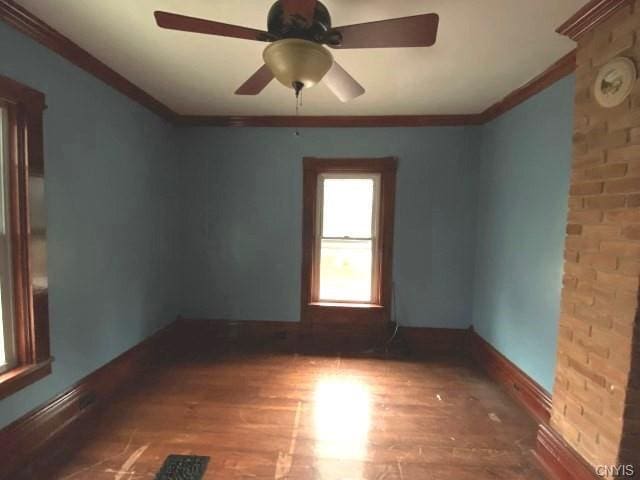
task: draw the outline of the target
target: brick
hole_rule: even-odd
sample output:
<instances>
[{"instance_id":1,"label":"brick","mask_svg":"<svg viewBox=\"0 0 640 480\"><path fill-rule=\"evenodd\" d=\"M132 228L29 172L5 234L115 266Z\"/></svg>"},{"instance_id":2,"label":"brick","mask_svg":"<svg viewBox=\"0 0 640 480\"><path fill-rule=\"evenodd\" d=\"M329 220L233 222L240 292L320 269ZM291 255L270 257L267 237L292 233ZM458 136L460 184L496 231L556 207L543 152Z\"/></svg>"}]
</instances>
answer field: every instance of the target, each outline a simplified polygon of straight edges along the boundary
<instances>
[{"instance_id":1,"label":"brick","mask_svg":"<svg viewBox=\"0 0 640 480\"><path fill-rule=\"evenodd\" d=\"M580 280L596 280L596 271L592 268L586 267L578 264L570 263L566 263L564 267L566 273L570 275L574 276Z\"/></svg>"},{"instance_id":2,"label":"brick","mask_svg":"<svg viewBox=\"0 0 640 480\"><path fill-rule=\"evenodd\" d=\"M629 134L628 130L619 130L611 132L607 132L588 136L586 141L588 150L603 149L610 149L625 146L628 142L629 138Z\"/></svg>"},{"instance_id":3,"label":"brick","mask_svg":"<svg viewBox=\"0 0 640 480\"><path fill-rule=\"evenodd\" d=\"M611 150L607 153L606 158L607 162L615 163L618 162L626 162L640 159L640 145L629 145Z\"/></svg>"},{"instance_id":4,"label":"brick","mask_svg":"<svg viewBox=\"0 0 640 480\"><path fill-rule=\"evenodd\" d=\"M586 288L593 294L594 298L597 302L613 302L616 297L616 290L609 285L591 281L587 282L582 281L584 282L580 282L577 288L581 291Z\"/></svg>"},{"instance_id":5,"label":"brick","mask_svg":"<svg viewBox=\"0 0 640 480\"><path fill-rule=\"evenodd\" d=\"M588 363L593 369L602 373L609 382L625 382L627 377L627 372L621 372L619 369L613 368L607 358L597 355L589 356Z\"/></svg>"},{"instance_id":6,"label":"brick","mask_svg":"<svg viewBox=\"0 0 640 480\"><path fill-rule=\"evenodd\" d=\"M568 204L570 209L577 210L582 209L584 206L584 199L581 197L569 197L569 201ZM623 203L624 201L624 197L622 197Z\"/></svg>"},{"instance_id":7,"label":"brick","mask_svg":"<svg viewBox=\"0 0 640 480\"><path fill-rule=\"evenodd\" d=\"M637 1L634 12L623 16L619 21L615 22L616 23L611 33L613 39L615 39L632 32L637 29L640 24L640 10L637 6Z\"/></svg>"},{"instance_id":8,"label":"brick","mask_svg":"<svg viewBox=\"0 0 640 480\"><path fill-rule=\"evenodd\" d=\"M567 340L571 341L573 337L573 329L564 325L560 324L559 326L558 335L561 338L567 339Z\"/></svg>"},{"instance_id":9,"label":"brick","mask_svg":"<svg viewBox=\"0 0 640 480\"><path fill-rule=\"evenodd\" d=\"M610 120L608 124L610 130L616 130L627 129L636 126L640 125L640 111L634 110L630 110L623 115Z\"/></svg>"},{"instance_id":10,"label":"brick","mask_svg":"<svg viewBox=\"0 0 640 480\"><path fill-rule=\"evenodd\" d=\"M575 332L582 332L587 335L590 333L590 329L588 320L584 320L571 315L565 314L560 315L560 324L565 326Z\"/></svg>"},{"instance_id":11,"label":"brick","mask_svg":"<svg viewBox=\"0 0 640 480\"><path fill-rule=\"evenodd\" d=\"M574 133L580 133L582 134L587 133L591 126L588 115L581 114L577 114L574 118Z\"/></svg>"},{"instance_id":12,"label":"brick","mask_svg":"<svg viewBox=\"0 0 640 480\"><path fill-rule=\"evenodd\" d=\"M577 385L571 384L569 390L570 394L577 398L580 402L597 412L602 412L604 407L604 403L602 394L594 391L587 391L586 388L582 388ZM571 370L575 371L577 376L579 374L573 367ZM601 379L604 383L604 378ZM588 377L581 377L586 379ZM585 367L581 368L585 370Z\"/></svg>"},{"instance_id":13,"label":"brick","mask_svg":"<svg viewBox=\"0 0 640 480\"><path fill-rule=\"evenodd\" d=\"M598 165L605 162L605 151L592 151L582 155L574 155L572 161L572 168L580 168Z\"/></svg>"},{"instance_id":14,"label":"brick","mask_svg":"<svg viewBox=\"0 0 640 480\"><path fill-rule=\"evenodd\" d=\"M640 207L640 194L634 194L626 196L627 206L632 207Z\"/></svg>"},{"instance_id":15,"label":"brick","mask_svg":"<svg viewBox=\"0 0 640 480\"><path fill-rule=\"evenodd\" d=\"M621 274L628 275L640 275L640 260L633 258L621 258L617 261L619 262L618 266L618 270Z\"/></svg>"},{"instance_id":16,"label":"brick","mask_svg":"<svg viewBox=\"0 0 640 480\"><path fill-rule=\"evenodd\" d=\"M607 222L624 223L640 223L640 208L636 209L628 209L613 211L609 211L605 213L605 219Z\"/></svg>"},{"instance_id":17,"label":"brick","mask_svg":"<svg viewBox=\"0 0 640 480\"><path fill-rule=\"evenodd\" d=\"M576 251L569 250L565 250L564 255L564 260L566 261L575 263L578 262L578 252Z\"/></svg>"},{"instance_id":18,"label":"brick","mask_svg":"<svg viewBox=\"0 0 640 480\"><path fill-rule=\"evenodd\" d=\"M633 242L629 241L615 241L603 240L600 244L600 251L616 255L628 257L640 257L640 243Z\"/></svg>"},{"instance_id":19,"label":"brick","mask_svg":"<svg viewBox=\"0 0 640 480\"><path fill-rule=\"evenodd\" d=\"M607 181L605 185L605 191L608 193L625 193L640 192L640 177L636 177L634 178L627 178Z\"/></svg>"},{"instance_id":20,"label":"brick","mask_svg":"<svg viewBox=\"0 0 640 480\"><path fill-rule=\"evenodd\" d=\"M590 209L611 209L620 208L625 206L626 199L624 195L599 195L597 196L585 197L583 201L585 208Z\"/></svg>"},{"instance_id":21,"label":"brick","mask_svg":"<svg viewBox=\"0 0 640 480\"><path fill-rule=\"evenodd\" d=\"M568 275L564 274L562 279L562 283L564 288L571 289L576 289L578 284L578 279L575 277Z\"/></svg>"},{"instance_id":22,"label":"brick","mask_svg":"<svg viewBox=\"0 0 640 480\"><path fill-rule=\"evenodd\" d=\"M639 281L638 277L633 276L629 276L598 271L597 274L597 279L610 285L623 290L632 291L637 291L639 286Z\"/></svg>"},{"instance_id":23,"label":"brick","mask_svg":"<svg viewBox=\"0 0 640 480\"><path fill-rule=\"evenodd\" d=\"M589 237L601 239L607 239L618 238L620 234L620 227L617 225L582 225L582 236Z\"/></svg>"},{"instance_id":24,"label":"brick","mask_svg":"<svg viewBox=\"0 0 640 480\"><path fill-rule=\"evenodd\" d=\"M602 328L609 328L612 326L612 322L611 318L599 312L594 308L587 305L576 304L574 310L574 317L572 317L587 323L589 327L588 335L591 331L592 326L598 326Z\"/></svg>"},{"instance_id":25,"label":"brick","mask_svg":"<svg viewBox=\"0 0 640 480\"><path fill-rule=\"evenodd\" d=\"M579 253L579 263L589 266L593 266L597 269L611 270L615 270L617 267L617 258L616 256L604 253Z\"/></svg>"},{"instance_id":26,"label":"brick","mask_svg":"<svg viewBox=\"0 0 640 480\"><path fill-rule=\"evenodd\" d=\"M581 303L587 305L593 305L595 301L593 295L589 293L580 292L576 290L572 290L564 292L564 299L569 301L573 303Z\"/></svg>"},{"instance_id":27,"label":"brick","mask_svg":"<svg viewBox=\"0 0 640 480\"><path fill-rule=\"evenodd\" d=\"M585 172L586 177L593 179L603 179L607 178L620 177L625 175L627 171L627 165L624 163L617 163L613 164L609 164L601 166L589 168Z\"/></svg>"},{"instance_id":28,"label":"brick","mask_svg":"<svg viewBox=\"0 0 640 480\"><path fill-rule=\"evenodd\" d=\"M622 230L622 236L629 239L636 240L640 240L640 225L631 225L624 227Z\"/></svg>"},{"instance_id":29,"label":"brick","mask_svg":"<svg viewBox=\"0 0 640 480\"><path fill-rule=\"evenodd\" d=\"M571 185L570 190L570 195L592 195L601 193L603 190L603 182L586 182L584 183L579 183Z\"/></svg>"},{"instance_id":30,"label":"brick","mask_svg":"<svg viewBox=\"0 0 640 480\"><path fill-rule=\"evenodd\" d=\"M579 250L583 252L594 252L599 251L600 245L600 240L598 239L575 236L567 236L565 240L565 245L566 249L573 250Z\"/></svg>"},{"instance_id":31,"label":"brick","mask_svg":"<svg viewBox=\"0 0 640 480\"><path fill-rule=\"evenodd\" d=\"M574 343L581 346L587 351L589 357L590 359L592 355L596 355L601 358L605 359L609 358L610 350L608 346L602 342L599 342L591 336L583 334L579 332L574 335Z\"/></svg>"},{"instance_id":32,"label":"brick","mask_svg":"<svg viewBox=\"0 0 640 480\"><path fill-rule=\"evenodd\" d=\"M627 162L627 174L629 177L633 177L640 176L640 159L632 159Z\"/></svg>"},{"instance_id":33,"label":"brick","mask_svg":"<svg viewBox=\"0 0 640 480\"><path fill-rule=\"evenodd\" d=\"M603 216L603 212L598 210L570 210L568 216L569 222L578 224L593 223L598 223L602 220Z\"/></svg>"},{"instance_id":34,"label":"brick","mask_svg":"<svg viewBox=\"0 0 640 480\"><path fill-rule=\"evenodd\" d=\"M619 36L607 45L595 52L592 58L592 62L594 66L599 66L623 52L632 48L634 43L634 32L629 32Z\"/></svg>"},{"instance_id":35,"label":"brick","mask_svg":"<svg viewBox=\"0 0 640 480\"><path fill-rule=\"evenodd\" d=\"M629 337L633 336L635 329L633 325L629 325L625 323L618 322L614 320L612 323L612 330L616 333L623 336Z\"/></svg>"},{"instance_id":36,"label":"brick","mask_svg":"<svg viewBox=\"0 0 640 480\"><path fill-rule=\"evenodd\" d=\"M572 224L568 224L566 228L566 233L569 235L580 235L582 232L582 226L580 225Z\"/></svg>"}]
</instances>

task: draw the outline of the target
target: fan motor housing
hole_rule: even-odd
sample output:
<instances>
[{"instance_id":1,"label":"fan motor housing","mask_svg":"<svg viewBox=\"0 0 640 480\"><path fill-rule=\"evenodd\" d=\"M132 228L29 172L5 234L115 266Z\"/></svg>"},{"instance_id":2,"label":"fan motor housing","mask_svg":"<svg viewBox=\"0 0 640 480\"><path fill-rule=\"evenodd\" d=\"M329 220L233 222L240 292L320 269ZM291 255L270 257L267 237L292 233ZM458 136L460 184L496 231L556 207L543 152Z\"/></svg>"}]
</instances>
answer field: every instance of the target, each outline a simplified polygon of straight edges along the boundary
<instances>
[{"instance_id":1,"label":"fan motor housing","mask_svg":"<svg viewBox=\"0 0 640 480\"><path fill-rule=\"evenodd\" d=\"M304 19L293 16L285 16L283 8L280 1L276 1L272 6L268 14L268 32L273 35L279 38L298 38L316 42L331 43L331 18L328 10L319 0L316 4L313 21L309 25Z\"/></svg>"}]
</instances>

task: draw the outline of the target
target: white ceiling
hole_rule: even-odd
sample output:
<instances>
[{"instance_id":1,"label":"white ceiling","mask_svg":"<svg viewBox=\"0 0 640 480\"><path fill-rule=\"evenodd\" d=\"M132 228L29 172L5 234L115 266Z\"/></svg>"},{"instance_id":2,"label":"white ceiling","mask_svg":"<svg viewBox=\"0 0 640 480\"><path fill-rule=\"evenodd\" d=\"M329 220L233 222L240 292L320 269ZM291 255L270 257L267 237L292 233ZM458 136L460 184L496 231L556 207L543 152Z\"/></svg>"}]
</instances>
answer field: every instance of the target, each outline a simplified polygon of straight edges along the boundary
<instances>
[{"instance_id":1,"label":"white ceiling","mask_svg":"<svg viewBox=\"0 0 640 480\"><path fill-rule=\"evenodd\" d=\"M436 46L425 48L332 51L335 57L368 91L365 95L347 104L340 103L323 84L306 92L302 115L373 115L478 113L528 81L576 46L572 41L555 33L555 28L585 4L584 0L323 0L331 13L334 26L434 12L440 14L440 27ZM274 80L258 97L241 97L232 94L262 63L264 43L164 30L155 25L152 11L163 10L266 30L266 16L272 0L18 0L20 4L178 113L193 115L289 115L295 112L293 93Z\"/></svg>"}]
</instances>

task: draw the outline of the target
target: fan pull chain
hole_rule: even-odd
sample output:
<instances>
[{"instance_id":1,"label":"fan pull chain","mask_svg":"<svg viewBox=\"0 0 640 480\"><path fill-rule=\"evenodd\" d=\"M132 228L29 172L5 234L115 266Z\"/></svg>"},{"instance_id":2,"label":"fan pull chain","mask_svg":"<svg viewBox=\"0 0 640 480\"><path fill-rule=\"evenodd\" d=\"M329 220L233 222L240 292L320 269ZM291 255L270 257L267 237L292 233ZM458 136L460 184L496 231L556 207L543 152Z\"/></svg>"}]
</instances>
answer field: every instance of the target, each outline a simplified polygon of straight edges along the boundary
<instances>
[{"instance_id":1,"label":"fan pull chain","mask_svg":"<svg viewBox=\"0 0 640 480\"><path fill-rule=\"evenodd\" d=\"M294 86L296 101L296 125L295 136L300 136L299 125L299 116L300 110L303 106L302 99L303 84L299 82L294 82Z\"/></svg>"}]
</instances>

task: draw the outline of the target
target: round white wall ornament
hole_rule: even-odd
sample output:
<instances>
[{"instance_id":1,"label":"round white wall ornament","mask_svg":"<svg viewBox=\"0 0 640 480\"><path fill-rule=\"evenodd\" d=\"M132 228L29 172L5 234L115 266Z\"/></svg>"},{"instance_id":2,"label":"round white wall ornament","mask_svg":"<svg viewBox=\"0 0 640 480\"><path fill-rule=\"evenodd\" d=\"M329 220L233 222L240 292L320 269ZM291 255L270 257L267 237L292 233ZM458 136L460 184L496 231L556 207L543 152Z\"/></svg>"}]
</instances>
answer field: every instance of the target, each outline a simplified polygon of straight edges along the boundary
<instances>
[{"instance_id":1,"label":"round white wall ornament","mask_svg":"<svg viewBox=\"0 0 640 480\"><path fill-rule=\"evenodd\" d=\"M637 71L634 63L631 59L624 57L618 57L613 59L599 69L594 86L594 95L598 104L606 108L614 107L621 104L628 96L631 92L637 77Z\"/></svg>"}]
</instances>

